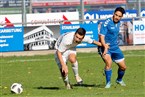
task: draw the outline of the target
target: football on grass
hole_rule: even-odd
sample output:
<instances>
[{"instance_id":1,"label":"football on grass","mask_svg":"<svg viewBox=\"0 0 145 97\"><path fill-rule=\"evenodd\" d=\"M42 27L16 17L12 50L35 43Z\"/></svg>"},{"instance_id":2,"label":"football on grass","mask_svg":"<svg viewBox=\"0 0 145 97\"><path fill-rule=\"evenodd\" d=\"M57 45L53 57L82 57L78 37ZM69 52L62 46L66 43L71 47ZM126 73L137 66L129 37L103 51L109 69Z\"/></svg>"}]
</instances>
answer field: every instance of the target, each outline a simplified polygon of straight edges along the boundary
<instances>
[{"instance_id":1,"label":"football on grass","mask_svg":"<svg viewBox=\"0 0 145 97\"><path fill-rule=\"evenodd\" d=\"M11 92L17 94L21 94L23 91L22 85L19 83L13 83L11 86Z\"/></svg>"}]
</instances>

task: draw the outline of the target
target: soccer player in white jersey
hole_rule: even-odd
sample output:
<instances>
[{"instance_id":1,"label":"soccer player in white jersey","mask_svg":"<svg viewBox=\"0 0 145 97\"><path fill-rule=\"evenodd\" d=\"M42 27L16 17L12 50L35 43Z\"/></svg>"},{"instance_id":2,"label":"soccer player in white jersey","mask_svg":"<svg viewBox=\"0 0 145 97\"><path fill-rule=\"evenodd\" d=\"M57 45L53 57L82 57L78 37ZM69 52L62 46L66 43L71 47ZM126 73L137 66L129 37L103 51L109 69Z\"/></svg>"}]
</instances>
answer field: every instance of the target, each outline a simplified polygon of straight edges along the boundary
<instances>
[{"instance_id":1,"label":"soccer player in white jersey","mask_svg":"<svg viewBox=\"0 0 145 97\"><path fill-rule=\"evenodd\" d=\"M101 46L101 43L92 39L89 37L85 36L86 32L87 31L83 28L79 28L75 31L77 32L69 32L64 34L60 36L56 42L55 47L56 48L55 59L59 67L61 74L62 77L64 82L67 89L71 89L72 87L69 80L68 75L68 70L67 61L70 61L72 65L72 67L74 74L77 84L82 84L83 80L82 79L79 75L78 68L78 62L76 56L76 46L82 42L87 42L91 44L91 43L96 45Z\"/></svg>"},{"instance_id":2,"label":"soccer player in white jersey","mask_svg":"<svg viewBox=\"0 0 145 97\"><path fill-rule=\"evenodd\" d=\"M122 86L126 86L126 85L123 81L122 79L125 73L126 68L125 59L124 61L124 56L118 45L117 41L118 37L117 37L119 33L120 23L121 17L122 19L124 12L125 14L125 10L121 7L117 7L119 8L116 8L114 12L113 17L106 19L104 23L102 23L100 31L100 42L102 43L102 47L99 47L99 50L98 50L105 63L105 67L104 70L106 78L106 84L105 88L110 88L111 84L112 68L112 61L114 61L118 66L118 76L116 80L116 83L120 84ZM107 45L105 44L109 44L109 48L105 46Z\"/></svg>"}]
</instances>

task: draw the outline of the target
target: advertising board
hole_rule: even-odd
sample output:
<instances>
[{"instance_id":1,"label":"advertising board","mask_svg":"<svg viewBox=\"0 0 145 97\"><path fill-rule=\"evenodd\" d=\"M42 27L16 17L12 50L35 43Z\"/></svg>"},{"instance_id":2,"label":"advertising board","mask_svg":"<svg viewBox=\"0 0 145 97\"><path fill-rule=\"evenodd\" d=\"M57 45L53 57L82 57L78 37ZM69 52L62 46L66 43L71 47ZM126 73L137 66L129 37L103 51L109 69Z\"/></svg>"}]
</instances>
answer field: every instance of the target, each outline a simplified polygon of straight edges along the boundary
<instances>
[{"instance_id":1,"label":"advertising board","mask_svg":"<svg viewBox=\"0 0 145 97\"><path fill-rule=\"evenodd\" d=\"M98 24L97 23L95 24L76 24L66 25L62 25L60 26L60 30L61 34L68 32L75 32L78 28L83 27L81 28L85 28L86 32L86 36L87 36L97 41L98 41ZM80 44L76 47L81 48L96 47L96 45L86 43L82 43Z\"/></svg>"}]
</instances>

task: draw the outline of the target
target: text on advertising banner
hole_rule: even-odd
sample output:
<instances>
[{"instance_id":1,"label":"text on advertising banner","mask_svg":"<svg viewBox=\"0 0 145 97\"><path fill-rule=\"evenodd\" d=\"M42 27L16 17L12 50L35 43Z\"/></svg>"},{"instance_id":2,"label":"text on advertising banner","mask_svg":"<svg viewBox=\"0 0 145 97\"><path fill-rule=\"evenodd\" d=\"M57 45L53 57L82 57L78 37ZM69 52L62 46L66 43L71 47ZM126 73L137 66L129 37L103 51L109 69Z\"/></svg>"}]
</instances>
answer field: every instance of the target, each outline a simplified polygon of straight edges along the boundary
<instances>
[{"instance_id":1,"label":"text on advertising banner","mask_svg":"<svg viewBox=\"0 0 145 97\"><path fill-rule=\"evenodd\" d=\"M103 22L106 18L109 18L113 16L114 10L110 10L108 11L89 11L84 13L84 19L88 20L91 19L102 19L100 20L86 21L85 22L86 24L91 23ZM120 21L131 21L134 16L134 18L137 17L137 10L126 10L126 12L123 16L123 19Z\"/></svg>"},{"instance_id":2,"label":"text on advertising banner","mask_svg":"<svg viewBox=\"0 0 145 97\"><path fill-rule=\"evenodd\" d=\"M23 46L23 35L24 31L23 27L13 27L11 28L0 28L0 52L4 52L17 51L22 51L24 49Z\"/></svg>"},{"instance_id":3,"label":"text on advertising banner","mask_svg":"<svg viewBox=\"0 0 145 97\"><path fill-rule=\"evenodd\" d=\"M62 34L68 32L74 32L79 28L81 27L85 29L86 31L86 36L88 36L93 39L97 41L98 41L98 24L97 23L94 23L90 24L73 24L67 25L69 24L64 25L61 25L60 28L60 34ZM96 45L86 43L82 43L80 44L76 47L81 48L96 47Z\"/></svg>"},{"instance_id":4,"label":"text on advertising banner","mask_svg":"<svg viewBox=\"0 0 145 97\"><path fill-rule=\"evenodd\" d=\"M145 44L145 22L143 21L133 21L133 44Z\"/></svg>"}]
</instances>

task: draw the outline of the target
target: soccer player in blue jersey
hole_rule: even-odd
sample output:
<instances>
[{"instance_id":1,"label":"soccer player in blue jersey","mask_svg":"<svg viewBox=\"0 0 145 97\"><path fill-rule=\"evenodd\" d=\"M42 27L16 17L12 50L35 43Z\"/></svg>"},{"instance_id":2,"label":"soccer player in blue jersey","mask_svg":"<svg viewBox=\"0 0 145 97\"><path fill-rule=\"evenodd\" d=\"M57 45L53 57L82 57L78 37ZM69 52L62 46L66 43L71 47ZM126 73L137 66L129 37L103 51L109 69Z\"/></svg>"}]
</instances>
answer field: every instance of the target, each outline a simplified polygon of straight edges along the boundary
<instances>
[{"instance_id":1,"label":"soccer player in blue jersey","mask_svg":"<svg viewBox=\"0 0 145 97\"><path fill-rule=\"evenodd\" d=\"M120 21L123 16L123 15L125 12L125 10L121 7L117 7L114 12L112 17L107 19L106 19L104 23L103 22L100 29L99 38L99 39L103 46L98 48L98 50L102 58L105 63L105 67L104 70L106 78L106 84L105 88L110 88L111 86L112 67L112 62L115 62L118 66L118 76L116 80L116 83L120 84L122 86L126 86L126 85L123 81L122 79L125 73L126 68L125 59L124 61L124 56L118 45L117 40L119 32L120 25ZM108 46L106 44L110 45L109 46L109 49Z\"/></svg>"}]
</instances>

